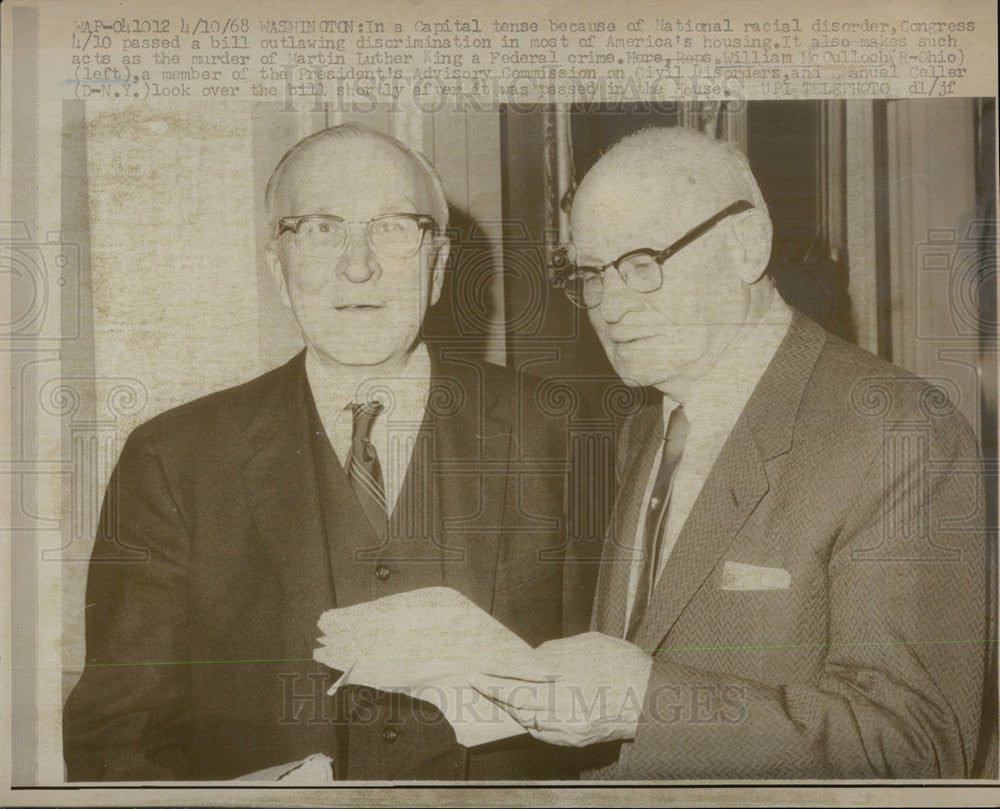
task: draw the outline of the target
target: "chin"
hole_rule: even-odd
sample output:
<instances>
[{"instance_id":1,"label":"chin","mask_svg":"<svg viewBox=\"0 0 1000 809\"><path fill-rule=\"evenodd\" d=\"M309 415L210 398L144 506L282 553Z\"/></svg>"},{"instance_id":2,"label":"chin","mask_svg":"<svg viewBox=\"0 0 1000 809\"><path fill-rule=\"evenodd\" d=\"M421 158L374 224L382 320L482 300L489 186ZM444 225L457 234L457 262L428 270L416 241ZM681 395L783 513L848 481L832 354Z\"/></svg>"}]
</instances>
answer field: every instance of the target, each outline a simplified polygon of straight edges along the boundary
<instances>
[{"instance_id":1,"label":"chin","mask_svg":"<svg viewBox=\"0 0 1000 809\"><path fill-rule=\"evenodd\" d=\"M382 364L389 360L391 355L383 353L359 352L346 354L341 352L336 354L332 353L327 354L336 362L341 365L348 366L377 366Z\"/></svg>"},{"instance_id":2,"label":"chin","mask_svg":"<svg viewBox=\"0 0 1000 809\"><path fill-rule=\"evenodd\" d=\"M375 346L355 338L353 343L346 339L335 341L326 341L306 340L316 357L322 360L326 364L345 366L377 366L389 360L393 354L392 350L382 346Z\"/></svg>"},{"instance_id":3,"label":"chin","mask_svg":"<svg viewBox=\"0 0 1000 809\"><path fill-rule=\"evenodd\" d=\"M612 367L624 383L632 387L641 387L650 385L655 383L657 375L651 372L659 369L651 369L648 363L644 363L641 356L625 356L616 350L610 357Z\"/></svg>"},{"instance_id":4,"label":"chin","mask_svg":"<svg viewBox=\"0 0 1000 809\"><path fill-rule=\"evenodd\" d=\"M676 376L678 372L659 367L651 368L648 364L644 364L640 361L620 362L612 362L612 366L623 382L630 387L657 387L669 379Z\"/></svg>"},{"instance_id":5,"label":"chin","mask_svg":"<svg viewBox=\"0 0 1000 809\"><path fill-rule=\"evenodd\" d=\"M643 387L655 384L654 379L640 369L629 368L625 363L613 363L613 368L620 378L622 382L630 387Z\"/></svg>"},{"instance_id":6,"label":"chin","mask_svg":"<svg viewBox=\"0 0 1000 809\"><path fill-rule=\"evenodd\" d=\"M319 333L314 329L306 342L313 346L316 355L341 366L377 366L388 362L401 355L404 351L399 347L411 344L414 338L407 332L390 331L386 329L370 328L356 329L327 329Z\"/></svg>"}]
</instances>

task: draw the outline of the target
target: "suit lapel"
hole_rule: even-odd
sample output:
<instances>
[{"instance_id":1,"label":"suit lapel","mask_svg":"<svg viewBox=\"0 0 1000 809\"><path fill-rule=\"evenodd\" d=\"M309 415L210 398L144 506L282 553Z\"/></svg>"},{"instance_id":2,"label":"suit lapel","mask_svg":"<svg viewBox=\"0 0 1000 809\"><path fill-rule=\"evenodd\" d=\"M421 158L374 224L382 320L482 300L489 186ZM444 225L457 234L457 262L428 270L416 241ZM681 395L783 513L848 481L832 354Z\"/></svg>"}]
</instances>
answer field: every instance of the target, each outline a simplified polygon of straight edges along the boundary
<instances>
[{"instance_id":1,"label":"suit lapel","mask_svg":"<svg viewBox=\"0 0 1000 809\"><path fill-rule=\"evenodd\" d=\"M270 560L272 569L280 582L286 598L298 618L298 627L311 649L319 635L317 622L321 614L334 605L333 589L309 434L308 405L303 352L290 362L263 399L258 410L244 432L253 449L240 474L253 517L259 530L259 539Z\"/></svg>"},{"instance_id":2,"label":"suit lapel","mask_svg":"<svg viewBox=\"0 0 1000 809\"><path fill-rule=\"evenodd\" d=\"M663 431L662 406L659 396L652 401L626 423L622 431L619 457L625 459L622 467L612 519L606 533L595 598L593 626L597 630L616 637L623 637L625 633L625 619L630 573L637 553L642 551L636 545L636 535L641 517L643 496L662 441Z\"/></svg>"},{"instance_id":3,"label":"suit lapel","mask_svg":"<svg viewBox=\"0 0 1000 809\"><path fill-rule=\"evenodd\" d=\"M432 476L437 490L444 579L446 585L463 593L484 610L491 612L505 507L508 496L509 464L513 433L512 423L498 412L496 391L488 390L480 366L464 365L457 360L443 369L435 362L428 413L433 423L434 458L432 462Z\"/></svg>"},{"instance_id":4,"label":"suit lapel","mask_svg":"<svg viewBox=\"0 0 1000 809\"><path fill-rule=\"evenodd\" d=\"M789 450L802 395L816 361L826 341L826 334L821 327L793 310L793 316L787 332L726 441L681 531L676 544L658 581L636 638L637 645L651 653L659 648L685 608L717 565L737 534L769 489L766 463Z\"/></svg>"}]
</instances>

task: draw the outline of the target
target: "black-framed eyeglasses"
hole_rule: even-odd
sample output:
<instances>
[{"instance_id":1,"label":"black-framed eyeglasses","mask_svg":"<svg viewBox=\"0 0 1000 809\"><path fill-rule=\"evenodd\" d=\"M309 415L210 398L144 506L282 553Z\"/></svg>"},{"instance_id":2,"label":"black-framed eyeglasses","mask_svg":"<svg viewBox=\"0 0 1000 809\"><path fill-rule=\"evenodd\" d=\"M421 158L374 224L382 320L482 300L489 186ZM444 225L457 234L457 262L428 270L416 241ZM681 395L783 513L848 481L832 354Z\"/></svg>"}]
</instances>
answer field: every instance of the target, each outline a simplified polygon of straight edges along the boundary
<instances>
[{"instance_id":1,"label":"black-framed eyeglasses","mask_svg":"<svg viewBox=\"0 0 1000 809\"><path fill-rule=\"evenodd\" d=\"M334 215L322 214L310 214L279 219L277 237L287 232L293 233L296 247L306 258L332 261L340 257L346 250L349 243L351 225L365 225L365 236L367 244L377 257L385 259L406 259L416 254L422 244L425 231L437 229L437 223L431 215L408 213L390 213L374 217L366 222L353 222Z\"/></svg>"},{"instance_id":2,"label":"black-framed eyeglasses","mask_svg":"<svg viewBox=\"0 0 1000 809\"><path fill-rule=\"evenodd\" d=\"M676 253L708 232L726 218L753 208L753 204L746 200L740 200L731 204L692 229L664 249L642 248L629 251L611 262L600 267L574 265L570 262L567 247L557 248L553 257L554 286L563 290L572 303L584 309L590 309L599 305L603 297L604 285L604 275L609 268L614 268L625 285L637 292L644 293L657 291L663 284L663 264Z\"/></svg>"}]
</instances>

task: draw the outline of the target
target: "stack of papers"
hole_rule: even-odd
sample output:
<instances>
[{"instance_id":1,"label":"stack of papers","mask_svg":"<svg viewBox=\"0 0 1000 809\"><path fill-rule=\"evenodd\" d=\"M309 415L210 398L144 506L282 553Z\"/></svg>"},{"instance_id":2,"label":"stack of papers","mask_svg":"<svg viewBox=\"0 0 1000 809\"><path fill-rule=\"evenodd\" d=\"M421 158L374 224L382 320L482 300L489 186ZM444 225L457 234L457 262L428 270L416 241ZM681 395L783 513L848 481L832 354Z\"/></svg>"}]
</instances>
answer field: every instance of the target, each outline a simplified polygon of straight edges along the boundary
<instances>
[{"instance_id":1,"label":"stack of papers","mask_svg":"<svg viewBox=\"0 0 1000 809\"><path fill-rule=\"evenodd\" d=\"M457 742L469 748L526 732L507 712L469 686L465 672L486 667L491 659L522 655L532 651L528 644L456 590L444 586L419 589L324 613L319 621L321 646L313 652L316 660L343 673L329 693L345 685L363 685L424 700L439 709L455 730Z\"/></svg>"}]
</instances>

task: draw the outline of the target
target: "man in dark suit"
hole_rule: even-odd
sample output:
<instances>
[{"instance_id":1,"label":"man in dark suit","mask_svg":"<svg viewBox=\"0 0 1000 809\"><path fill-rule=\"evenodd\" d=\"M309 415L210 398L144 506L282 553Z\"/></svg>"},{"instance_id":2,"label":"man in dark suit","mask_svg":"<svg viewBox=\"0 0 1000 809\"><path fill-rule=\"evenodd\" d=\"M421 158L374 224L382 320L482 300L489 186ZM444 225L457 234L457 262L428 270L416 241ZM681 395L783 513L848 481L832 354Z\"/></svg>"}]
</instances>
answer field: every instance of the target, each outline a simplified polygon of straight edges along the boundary
<instances>
[{"instance_id":1,"label":"man in dark suit","mask_svg":"<svg viewBox=\"0 0 1000 809\"><path fill-rule=\"evenodd\" d=\"M569 444L566 420L538 409L531 379L478 361L457 346L432 355L420 337L423 316L440 294L449 244L443 233L449 215L440 178L427 161L392 138L349 124L320 132L294 146L275 169L265 197L272 237L267 253L279 291L300 325L307 348L284 366L247 383L166 412L138 428L127 440L110 483L87 582L87 666L64 711L64 749L70 780L229 779L320 753L331 757L340 779L534 778L560 776L558 749L525 737L469 753L460 747L440 713L404 696L353 687L326 696L338 674L312 661L322 612L421 587L454 587L533 645L559 636L587 617L593 586L573 586L561 563L567 541L565 512Z\"/></svg>"},{"instance_id":2,"label":"man in dark suit","mask_svg":"<svg viewBox=\"0 0 1000 809\"><path fill-rule=\"evenodd\" d=\"M787 308L766 276L772 231L764 200L744 158L728 145L681 129L644 131L622 141L603 156L578 187L572 217L575 253L560 279L571 299L586 309L612 363L624 381L653 390L648 404L626 422L619 443L619 490L596 595L592 632L542 645L530 672L523 660L509 672L497 665L476 680L477 686L504 704L539 739L574 746L594 745L595 777L619 779L996 777L980 724L993 621L981 470L974 436L951 402L931 385L825 332L820 326Z\"/></svg>"}]
</instances>

